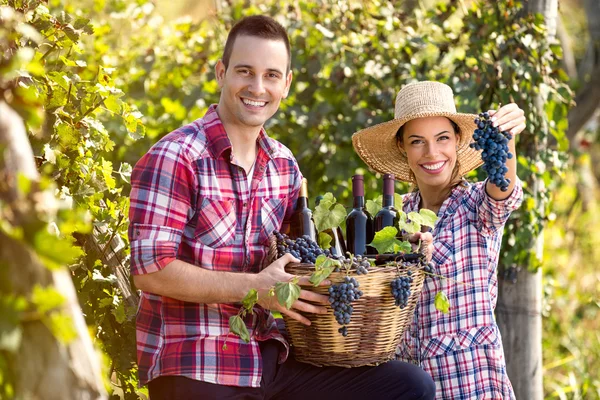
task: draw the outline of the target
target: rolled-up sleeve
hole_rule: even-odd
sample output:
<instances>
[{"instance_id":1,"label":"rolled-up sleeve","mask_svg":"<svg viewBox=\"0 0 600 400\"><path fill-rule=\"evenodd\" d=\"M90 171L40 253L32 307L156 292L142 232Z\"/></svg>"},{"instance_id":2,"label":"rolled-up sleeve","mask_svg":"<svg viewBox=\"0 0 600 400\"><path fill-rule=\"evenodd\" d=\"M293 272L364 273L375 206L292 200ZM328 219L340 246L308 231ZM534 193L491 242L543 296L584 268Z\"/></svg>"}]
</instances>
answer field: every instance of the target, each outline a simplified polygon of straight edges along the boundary
<instances>
[{"instance_id":1,"label":"rolled-up sleeve","mask_svg":"<svg viewBox=\"0 0 600 400\"><path fill-rule=\"evenodd\" d=\"M500 200L496 200L489 196L485 189L487 180L480 186L480 193L478 193L477 224L481 232L488 235L494 235L498 230L503 228L511 213L515 210L520 207L523 199L523 194L522 181L517 177L512 193L506 199Z\"/></svg>"},{"instance_id":2,"label":"rolled-up sleeve","mask_svg":"<svg viewBox=\"0 0 600 400\"><path fill-rule=\"evenodd\" d=\"M131 249L130 269L132 274L136 275L150 273L159 271L176 258L183 231L193 212L197 191L197 180L193 163L186 157L183 146L179 142L165 140L159 142L139 160L132 172L131 180L130 209L129 213L130 223L128 232Z\"/></svg>"}]
</instances>

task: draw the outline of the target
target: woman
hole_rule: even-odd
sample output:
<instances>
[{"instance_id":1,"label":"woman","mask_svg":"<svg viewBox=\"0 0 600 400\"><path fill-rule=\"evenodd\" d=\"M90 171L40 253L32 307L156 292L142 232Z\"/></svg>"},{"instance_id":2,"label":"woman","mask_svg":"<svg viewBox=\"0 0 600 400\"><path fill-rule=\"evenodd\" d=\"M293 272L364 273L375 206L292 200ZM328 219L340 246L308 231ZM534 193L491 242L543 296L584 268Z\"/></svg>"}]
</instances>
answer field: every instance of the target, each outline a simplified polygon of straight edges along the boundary
<instances>
[{"instance_id":1,"label":"woman","mask_svg":"<svg viewBox=\"0 0 600 400\"><path fill-rule=\"evenodd\" d=\"M417 190L404 196L404 212L410 212L425 208L436 212L439 218L434 230L433 272L452 279L427 278L412 322L408 327L402 344L398 351L399 358L419 363L436 381L436 399L515 399L507 374L500 334L494 318L497 295L497 268L503 228L511 212L520 206L522 199L522 184L516 175L516 159L514 137L525 129L524 112L513 103L488 112L501 131L509 131L513 137L508 144L510 151L515 156L507 160L506 178L511 180L505 192L487 180L473 184L466 182L462 176L482 164L480 153L469 146L476 126L474 122L476 115L457 113L451 88L439 82L420 82L407 85L399 92L396 100L395 119L358 132L352 136L354 148L367 165L378 172L395 174L396 179L413 183ZM434 304L436 295L440 290L446 293L450 303L450 311L445 314L437 310Z\"/></svg>"}]
</instances>

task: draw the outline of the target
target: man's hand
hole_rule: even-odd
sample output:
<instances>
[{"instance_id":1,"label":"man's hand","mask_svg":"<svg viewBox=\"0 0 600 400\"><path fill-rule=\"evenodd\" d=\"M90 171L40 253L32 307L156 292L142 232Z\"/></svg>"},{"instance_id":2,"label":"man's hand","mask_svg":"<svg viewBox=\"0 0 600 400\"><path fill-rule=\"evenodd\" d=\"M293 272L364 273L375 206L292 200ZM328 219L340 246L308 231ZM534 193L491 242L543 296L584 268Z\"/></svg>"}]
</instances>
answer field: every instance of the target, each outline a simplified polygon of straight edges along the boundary
<instances>
[{"instance_id":1,"label":"man's hand","mask_svg":"<svg viewBox=\"0 0 600 400\"><path fill-rule=\"evenodd\" d=\"M285 272L285 265L292 262L301 262L290 254L286 254L272 263L263 270L257 276L258 286L258 304L267 309L277 311L290 317L306 325L310 325L310 321L294 310L319 314L327 314L327 309L323 306L316 305L306 302L308 301L319 304L325 305L329 304L327 296L319 294L306 290L301 290L299 299L295 302L289 310L280 304L275 296L269 296L269 290L278 282L289 282L297 276ZM301 286L313 286L309 281L309 277L298 277L298 284ZM327 286L332 283L326 279L319 286Z\"/></svg>"},{"instance_id":2,"label":"man's hand","mask_svg":"<svg viewBox=\"0 0 600 400\"><path fill-rule=\"evenodd\" d=\"M413 249L413 251L417 251L419 244L420 240L420 252L426 256L426 261L427 263L431 262L433 250L434 249L433 244L433 235L429 232L417 232L409 237L409 241Z\"/></svg>"}]
</instances>

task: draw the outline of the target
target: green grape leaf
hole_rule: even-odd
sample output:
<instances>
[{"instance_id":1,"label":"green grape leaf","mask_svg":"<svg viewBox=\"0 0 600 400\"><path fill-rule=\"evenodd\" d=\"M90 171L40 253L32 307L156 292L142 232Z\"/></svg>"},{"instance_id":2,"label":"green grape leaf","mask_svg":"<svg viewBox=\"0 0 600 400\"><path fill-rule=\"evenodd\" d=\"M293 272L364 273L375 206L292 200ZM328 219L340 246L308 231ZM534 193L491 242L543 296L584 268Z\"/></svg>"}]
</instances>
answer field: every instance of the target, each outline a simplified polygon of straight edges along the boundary
<instances>
[{"instance_id":1,"label":"green grape leaf","mask_svg":"<svg viewBox=\"0 0 600 400\"><path fill-rule=\"evenodd\" d=\"M326 279L330 276L334 269L333 267L328 267L330 268L324 268L318 271L313 272L311 275L309 280L311 284L316 287L317 286Z\"/></svg>"},{"instance_id":2,"label":"green grape leaf","mask_svg":"<svg viewBox=\"0 0 600 400\"><path fill-rule=\"evenodd\" d=\"M432 228L434 228L436 223L438 219L438 217L433 211L426 209L420 209L419 213L421 220L420 224Z\"/></svg>"},{"instance_id":3,"label":"green grape leaf","mask_svg":"<svg viewBox=\"0 0 600 400\"><path fill-rule=\"evenodd\" d=\"M365 206L365 207L370 215L375 216L379 211L382 207L383 196L381 195L374 200L367 200Z\"/></svg>"},{"instance_id":4,"label":"green grape leaf","mask_svg":"<svg viewBox=\"0 0 600 400\"><path fill-rule=\"evenodd\" d=\"M301 290L300 286L294 281L290 282L278 282L275 286L275 293L280 304L288 309L290 309L294 302L299 298Z\"/></svg>"},{"instance_id":5,"label":"green grape leaf","mask_svg":"<svg viewBox=\"0 0 600 400\"><path fill-rule=\"evenodd\" d=\"M336 229L346 219L346 211L343 205L335 203L336 200L331 193L326 193L318 206L316 206L313 212L313 217L317 231L321 232L327 229Z\"/></svg>"},{"instance_id":6,"label":"green grape leaf","mask_svg":"<svg viewBox=\"0 0 600 400\"><path fill-rule=\"evenodd\" d=\"M397 193L394 193L394 207L398 210L402 210L403 208L403 199L401 195Z\"/></svg>"},{"instance_id":7,"label":"green grape leaf","mask_svg":"<svg viewBox=\"0 0 600 400\"><path fill-rule=\"evenodd\" d=\"M237 335L246 343L250 343L250 336L248 330L244 321L238 314L229 318L229 328L232 333Z\"/></svg>"},{"instance_id":8,"label":"green grape leaf","mask_svg":"<svg viewBox=\"0 0 600 400\"><path fill-rule=\"evenodd\" d=\"M449 312L450 306L450 304L445 292L441 291L436 294L434 303L437 310L438 310L445 314Z\"/></svg>"},{"instance_id":9,"label":"green grape leaf","mask_svg":"<svg viewBox=\"0 0 600 400\"><path fill-rule=\"evenodd\" d=\"M315 262L315 272L311 276L309 280L315 287L319 285L322 281L329 277L335 268L341 266L341 261L332 259L322 254L318 256Z\"/></svg>"},{"instance_id":10,"label":"green grape leaf","mask_svg":"<svg viewBox=\"0 0 600 400\"><path fill-rule=\"evenodd\" d=\"M412 252L412 248L411 244L407 241L402 241L398 244L395 244L394 247L393 253L396 253L401 252L406 254Z\"/></svg>"},{"instance_id":11,"label":"green grape leaf","mask_svg":"<svg viewBox=\"0 0 600 400\"><path fill-rule=\"evenodd\" d=\"M416 222L412 221L413 222L407 222L405 218L402 218L402 214L401 217L399 221L399 226L400 230L403 230L409 234L413 234L420 231L420 226L421 225Z\"/></svg>"},{"instance_id":12,"label":"green grape leaf","mask_svg":"<svg viewBox=\"0 0 600 400\"><path fill-rule=\"evenodd\" d=\"M242 304L245 309L249 312L251 312L253 308L258 301L258 293L256 289L251 289L246 295L242 301Z\"/></svg>"},{"instance_id":13,"label":"green grape leaf","mask_svg":"<svg viewBox=\"0 0 600 400\"><path fill-rule=\"evenodd\" d=\"M320 232L318 235L318 244L320 248L324 249L328 249L331 247L331 243L333 239L329 234L324 232Z\"/></svg>"},{"instance_id":14,"label":"green grape leaf","mask_svg":"<svg viewBox=\"0 0 600 400\"><path fill-rule=\"evenodd\" d=\"M377 232L373 240L369 245L375 248L379 254L390 253L395 253L397 249L403 246L401 242L397 239L398 229L394 227L388 226Z\"/></svg>"},{"instance_id":15,"label":"green grape leaf","mask_svg":"<svg viewBox=\"0 0 600 400\"><path fill-rule=\"evenodd\" d=\"M127 318L125 311L124 303L123 302L119 302L116 306L116 307L111 310L111 312L115 318L118 323L121 324L125 322Z\"/></svg>"}]
</instances>

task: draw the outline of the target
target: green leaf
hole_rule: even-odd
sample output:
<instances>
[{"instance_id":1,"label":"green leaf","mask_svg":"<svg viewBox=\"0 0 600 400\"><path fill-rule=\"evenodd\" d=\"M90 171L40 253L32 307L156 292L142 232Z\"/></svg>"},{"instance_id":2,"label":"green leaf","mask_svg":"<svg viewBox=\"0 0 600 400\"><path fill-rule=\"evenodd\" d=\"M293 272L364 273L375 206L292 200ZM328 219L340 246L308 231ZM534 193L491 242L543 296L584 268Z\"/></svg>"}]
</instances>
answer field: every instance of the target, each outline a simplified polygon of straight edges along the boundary
<instances>
[{"instance_id":1,"label":"green leaf","mask_svg":"<svg viewBox=\"0 0 600 400\"><path fill-rule=\"evenodd\" d=\"M258 293L256 289L251 289L247 294L242 301L242 304L245 309L249 312L251 312L258 300Z\"/></svg>"},{"instance_id":2,"label":"green leaf","mask_svg":"<svg viewBox=\"0 0 600 400\"><path fill-rule=\"evenodd\" d=\"M320 203L315 209L313 213L313 217L317 231L321 232L327 229L336 229L346 219L346 211L343 205L334 203L336 200L331 193L326 193Z\"/></svg>"},{"instance_id":3,"label":"green leaf","mask_svg":"<svg viewBox=\"0 0 600 400\"><path fill-rule=\"evenodd\" d=\"M341 266L341 262L339 260L335 260L325 256L326 255L319 255L315 262L315 271L311 276L309 280L316 288L321 282L329 277L335 268Z\"/></svg>"},{"instance_id":4,"label":"green leaf","mask_svg":"<svg viewBox=\"0 0 600 400\"><path fill-rule=\"evenodd\" d=\"M113 170L112 163L102 158L101 163L101 169L104 180L108 188L111 189L115 188L116 184L115 178L112 176Z\"/></svg>"},{"instance_id":5,"label":"green leaf","mask_svg":"<svg viewBox=\"0 0 600 400\"><path fill-rule=\"evenodd\" d=\"M365 206L368 212L373 216L375 216L379 211L382 207L382 201L383 197L381 195L375 200L367 200Z\"/></svg>"},{"instance_id":6,"label":"green leaf","mask_svg":"<svg viewBox=\"0 0 600 400\"><path fill-rule=\"evenodd\" d=\"M244 321L238 314L229 318L229 325L230 331L234 334L238 335L245 343L250 343L250 336L248 330Z\"/></svg>"},{"instance_id":7,"label":"green leaf","mask_svg":"<svg viewBox=\"0 0 600 400\"><path fill-rule=\"evenodd\" d=\"M404 231L409 234L413 234L420 231L420 226L421 225L416 222L412 221L413 222L407 222L407 219L405 214L404 213L400 213L399 224L399 229ZM413 214L420 215L416 213L415 213Z\"/></svg>"},{"instance_id":8,"label":"green leaf","mask_svg":"<svg viewBox=\"0 0 600 400\"><path fill-rule=\"evenodd\" d=\"M65 303L65 299L55 288L51 287L43 287L38 284L33 288L32 296L31 300L35 305L37 309L40 314L45 314L49 312L60 308Z\"/></svg>"},{"instance_id":9,"label":"green leaf","mask_svg":"<svg viewBox=\"0 0 600 400\"><path fill-rule=\"evenodd\" d=\"M299 298L301 290L300 286L296 283L292 281L293 282L278 282L275 286L275 293L280 304L288 309L290 309L294 302Z\"/></svg>"},{"instance_id":10,"label":"green leaf","mask_svg":"<svg viewBox=\"0 0 600 400\"><path fill-rule=\"evenodd\" d=\"M434 228L436 223L438 219L438 217L433 211L426 209L420 209L419 213L421 220L420 224L432 228Z\"/></svg>"},{"instance_id":11,"label":"green leaf","mask_svg":"<svg viewBox=\"0 0 600 400\"><path fill-rule=\"evenodd\" d=\"M398 248L402 247L402 243L397 239L398 229L394 227L388 226L377 232L373 240L369 245L373 247L377 250L379 254L390 253L395 253Z\"/></svg>"},{"instance_id":12,"label":"green leaf","mask_svg":"<svg viewBox=\"0 0 600 400\"><path fill-rule=\"evenodd\" d=\"M115 318L118 323L121 324L125 322L127 318L125 311L124 304L123 302L119 302L116 306L116 307L111 310L111 312Z\"/></svg>"},{"instance_id":13,"label":"green leaf","mask_svg":"<svg viewBox=\"0 0 600 400\"><path fill-rule=\"evenodd\" d=\"M403 200L402 195L398 194L399 193L394 193L394 205L397 210L402 210L403 208Z\"/></svg>"},{"instance_id":14,"label":"green leaf","mask_svg":"<svg viewBox=\"0 0 600 400\"><path fill-rule=\"evenodd\" d=\"M441 291L436 294L435 299L435 308L445 314L449 312L450 306L450 304L445 292Z\"/></svg>"},{"instance_id":15,"label":"green leaf","mask_svg":"<svg viewBox=\"0 0 600 400\"><path fill-rule=\"evenodd\" d=\"M318 244L320 248L324 249L328 249L331 247L331 243L333 239L330 234L324 232L320 232L318 235Z\"/></svg>"},{"instance_id":16,"label":"green leaf","mask_svg":"<svg viewBox=\"0 0 600 400\"><path fill-rule=\"evenodd\" d=\"M325 268L321 270L313 272L310 277L309 282L314 286L316 287L322 282L330 276L334 269L333 267L329 268Z\"/></svg>"},{"instance_id":17,"label":"green leaf","mask_svg":"<svg viewBox=\"0 0 600 400\"><path fill-rule=\"evenodd\" d=\"M80 257L83 253L80 247L75 246L71 241L60 238L43 229L37 232L33 240L33 246L38 256L48 268L53 269L58 268L67 264L74 262L76 258Z\"/></svg>"}]
</instances>

